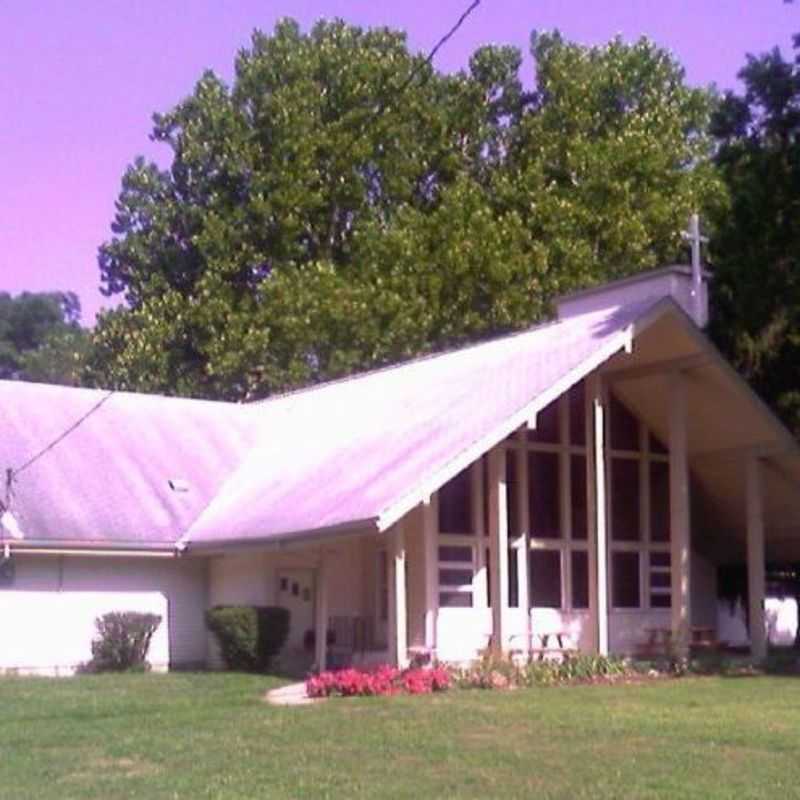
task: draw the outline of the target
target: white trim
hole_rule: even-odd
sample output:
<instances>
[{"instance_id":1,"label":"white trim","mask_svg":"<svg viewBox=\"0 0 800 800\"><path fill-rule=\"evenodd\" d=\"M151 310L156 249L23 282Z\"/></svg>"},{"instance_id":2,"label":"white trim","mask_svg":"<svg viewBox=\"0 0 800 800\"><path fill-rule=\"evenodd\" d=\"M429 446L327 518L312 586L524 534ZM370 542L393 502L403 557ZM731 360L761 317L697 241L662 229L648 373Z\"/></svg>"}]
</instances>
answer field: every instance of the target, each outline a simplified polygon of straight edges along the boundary
<instances>
[{"instance_id":1,"label":"white trim","mask_svg":"<svg viewBox=\"0 0 800 800\"><path fill-rule=\"evenodd\" d=\"M629 352L635 335L647 328L661 315L679 306L667 298L637 320L621 330L581 364L565 373L561 378L523 407L445 465L419 486L378 514L377 524L380 531L385 531L398 519L484 454L500 443L520 427L527 424L533 417L586 376L619 352Z\"/></svg>"}]
</instances>

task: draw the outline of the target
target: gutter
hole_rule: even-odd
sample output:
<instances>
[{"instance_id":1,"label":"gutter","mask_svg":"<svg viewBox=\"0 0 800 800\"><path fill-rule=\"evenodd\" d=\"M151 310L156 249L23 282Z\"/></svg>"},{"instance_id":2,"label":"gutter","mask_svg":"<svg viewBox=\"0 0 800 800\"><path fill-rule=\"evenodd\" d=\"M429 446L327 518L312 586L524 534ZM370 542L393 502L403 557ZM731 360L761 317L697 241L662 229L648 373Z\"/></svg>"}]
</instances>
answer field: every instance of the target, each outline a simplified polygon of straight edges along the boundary
<instances>
[{"instance_id":1,"label":"gutter","mask_svg":"<svg viewBox=\"0 0 800 800\"><path fill-rule=\"evenodd\" d=\"M0 546L6 554L72 556L117 557L172 558L181 555L181 550L174 545L169 543L157 545L144 545L137 543L99 544L74 541L55 542L51 540L2 540Z\"/></svg>"}]
</instances>

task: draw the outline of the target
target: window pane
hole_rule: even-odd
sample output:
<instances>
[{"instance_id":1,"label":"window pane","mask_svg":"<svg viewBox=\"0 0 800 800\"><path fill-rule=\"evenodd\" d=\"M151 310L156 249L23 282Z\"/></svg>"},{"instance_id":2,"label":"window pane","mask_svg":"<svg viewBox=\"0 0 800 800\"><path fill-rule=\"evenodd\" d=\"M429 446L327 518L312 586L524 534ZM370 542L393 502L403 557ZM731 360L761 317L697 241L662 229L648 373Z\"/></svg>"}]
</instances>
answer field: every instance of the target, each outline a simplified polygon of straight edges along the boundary
<instances>
[{"instance_id":1,"label":"window pane","mask_svg":"<svg viewBox=\"0 0 800 800\"><path fill-rule=\"evenodd\" d=\"M491 552L489 548L486 547L484 555L486 571L487 601L487 606L492 607L492 588L491 577L492 573Z\"/></svg>"},{"instance_id":2,"label":"window pane","mask_svg":"<svg viewBox=\"0 0 800 800\"><path fill-rule=\"evenodd\" d=\"M534 538L559 538L561 534L560 527L559 498L559 458L557 454L551 453L530 452L529 457L529 498L531 533Z\"/></svg>"},{"instance_id":3,"label":"window pane","mask_svg":"<svg viewBox=\"0 0 800 800\"><path fill-rule=\"evenodd\" d=\"M581 455L572 455L570 459L571 477L571 503L572 525L572 538L578 540L586 540L588 533L587 498L586 475L586 457Z\"/></svg>"},{"instance_id":4,"label":"window pane","mask_svg":"<svg viewBox=\"0 0 800 800\"><path fill-rule=\"evenodd\" d=\"M439 530L443 533L466 534L472 533L471 515L471 483L470 470L466 469L456 476L439 490Z\"/></svg>"},{"instance_id":5,"label":"window pane","mask_svg":"<svg viewBox=\"0 0 800 800\"><path fill-rule=\"evenodd\" d=\"M651 608L671 608L671 597L669 593L657 594L651 596L650 601Z\"/></svg>"},{"instance_id":6,"label":"window pane","mask_svg":"<svg viewBox=\"0 0 800 800\"><path fill-rule=\"evenodd\" d=\"M671 567L671 554L668 552L651 552L650 559L651 567Z\"/></svg>"},{"instance_id":7,"label":"window pane","mask_svg":"<svg viewBox=\"0 0 800 800\"><path fill-rule=\"evenodd\" d=\"M650 576L650 584L651 588L669 588L671 584L671 577L669 572L653 572Z\"/></svg>"},{"instance_id":8,"label":"window pane","mask_svg":"<svg viewBox=\"0 0 800 800\"><path fill-rule=\"evenodd\" d=\"M658 438L651 433L649 436L649 448L651 453L661 454L663 455L668 453L667 449Z\"/></svg>"},{"instance_id":9,"label":"window pane","mask_svg":"<svg viewBox=\"0 0 800 800\"><path fill-rule=\"evenodd\" d=\"M561 608L561 554L559 550L533 550L530 554L530 583L531 605L535 607L554 608Z\"/></svg>"},{"instance_id":10,"label":"window pane","mask_svg":"<svg viewBox=\"0 0 800 800\"><path fill-rule=\"evenodd\" d=\"M440 562L461 562L472 563L472 548L468 546L440 546L438 549L438 558Z\"/></svg>"},{"instance_id":11,"label":"window pane","mask_svg":"<svg viewBox=\"0 0 800 800\"><path fill-rule=\"evenodd\" d=\"M637 420L628 410L625 406L612 395L610 402L610 442L612 449L635 451L639 451L639 425Z\"/></svg>"},{"instance_id":12,"label":"window pane","mask_svg":"<svg viewBox=\"0 0 800 800\"><path fill-rule=\"evenodd\" d=\"M572 607L575 609L585 609L589 607L589 577L588 552L581 550L574 550L571 554L572 586Z\"/></svg>"},{"instance_id":13,"label":"window pane","mask_svg":"<svg viewBox=\"0 0 800 800\"><path fill-rule=\"evenodd\" d=\"M612 559L613 580L612 585L612 605L617 608L638 608L640 604L639 553L613 552Z\"/></svg>"},{"instance_id":14,"label":"window pane","mask_svg":"<svg viewBox=\"0 0 800 800\"><path fill-rule=\"evenodd\" d=\"M584 382L580 382L570 390L568 397L569 406L570 428L570 438L571 444L581 446L585 444L586 440L586 423L585 390Z\"/></svg>"},{"instance_id":15,"label":"window pane","mask_svg":"<svg viewBox=\"0 0 800 800\"><path fill-rule=\"evenodd\" d=\"M670 540L670 515L669 468L668 463L660 462L650 462L650 518L651 540L657 542L666 542Z\"/></svg>"},{"instance_id":16,"label":"window pane","mask_svg":"<svg viewBox=\"0 0 800 800\"><path fill-rule=\"evenodd\" d=\"M471 570L439 569L439 582L441 586L466 586L471 585L473 574Z\"/></svg>"},{"instance_id":17,"label":"window pane","mask_svg":"<svg viewBox=\"0 0 800 800\"><path fill-rule=\"evenodd\" d=\"M518 565L517 560L517 550L509 548L508 553L508 607L515 608L519 607Z\"/></svg>"},{"instance_id":18,"label":"window pane","mask_svg":"<svg viewBox=\"0 0 800 800\"><path fill-rule=\"evenodd\" d=\"M640 540L639 519L639 461L634 459L613 458L611 462L612 494L612 538L617 541L636 541Z\"/></svg>"},{"instance_id":19,"label":"window pane","mask_svg":"<svg viewBox=\"0 0 800 800\"><path fill-rule=\"evenodd\" d=\"M557 399L537 414L535 429L528 431L528 437L530 441L542 443L557 444L560 440L558 405Z\"/></svg>"},{"instance_id":20,"label":"window pane","mask_svg":"<svg viewBox=\"0 0 800 800\"><path fill-rule=\"evenodd\" d=\"M519 490L516 466L517 454L513 449L506 452L506 471L508 535L513 538L519 537L520 533L518 506L518 494Z\"/></svg>"},{"instance_id":21,"label":"window pane","mask_svg":"<svg viewBox=\"0 0 800 800\"><path fill-rule=\"evenodd\" d=\"M441 592L439 595L439 603L440 607L472 607L473 603L473 598L472 593L466 592Z\"/></svg>"}]
</instances>

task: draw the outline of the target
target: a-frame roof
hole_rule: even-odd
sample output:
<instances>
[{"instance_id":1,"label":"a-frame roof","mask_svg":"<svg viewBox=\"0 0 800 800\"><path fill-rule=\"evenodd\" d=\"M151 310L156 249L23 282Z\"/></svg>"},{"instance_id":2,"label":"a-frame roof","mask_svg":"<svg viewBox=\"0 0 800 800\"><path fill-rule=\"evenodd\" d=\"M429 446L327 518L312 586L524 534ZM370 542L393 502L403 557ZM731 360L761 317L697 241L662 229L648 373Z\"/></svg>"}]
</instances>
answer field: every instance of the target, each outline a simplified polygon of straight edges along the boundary
<instances>
[{"instance_id":1,"label":"a-frame roof","mask_svg":"<svg viewBox=\"0 0 800 800\"><path fill-rule=\"evenodd\" d=\"M650 358L667 359L684 347L705 349L725 366L713 347L673 300L665 298L579 315L513 335L252 404L240 405L9 382L0 382L0 469L18 469L82 418L82 423L17 475L0 501L11 508L24 533L26 546L208 550L237 545L277 543L358 531L383 531L473 461L594 370ZM757 438L793 446L786 431L740 380L737 398L761 424ZM733 378L723 369L716 382L724 388ZM797 448L789 455L800 464Z\"/></svg>"}]
</instances>

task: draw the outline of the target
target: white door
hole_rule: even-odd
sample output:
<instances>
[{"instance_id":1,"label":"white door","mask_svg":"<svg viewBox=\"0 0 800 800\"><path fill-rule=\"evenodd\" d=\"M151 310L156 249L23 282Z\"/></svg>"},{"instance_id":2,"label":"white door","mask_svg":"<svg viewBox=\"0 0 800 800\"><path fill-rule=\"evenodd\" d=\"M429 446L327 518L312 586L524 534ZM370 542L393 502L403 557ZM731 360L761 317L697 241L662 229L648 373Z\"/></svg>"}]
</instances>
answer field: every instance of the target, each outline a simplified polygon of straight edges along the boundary
<instances>
[{"instance_id":1,"label":"white door","mask_svg":"<svg viewBox=\"0 0 800 800\"><path fill-rule=\"evenodd\" d=\"M290 628L286 648L294 650L303 649L305 636L308 631L313 630L314 624L314 588L313 571L306 569L283 570L278 573L278 605L288 609L290 613Z\"/></svg>"}]
</instances>

